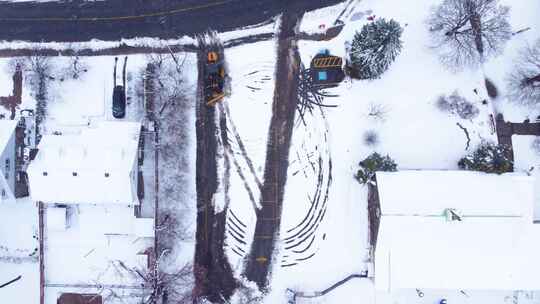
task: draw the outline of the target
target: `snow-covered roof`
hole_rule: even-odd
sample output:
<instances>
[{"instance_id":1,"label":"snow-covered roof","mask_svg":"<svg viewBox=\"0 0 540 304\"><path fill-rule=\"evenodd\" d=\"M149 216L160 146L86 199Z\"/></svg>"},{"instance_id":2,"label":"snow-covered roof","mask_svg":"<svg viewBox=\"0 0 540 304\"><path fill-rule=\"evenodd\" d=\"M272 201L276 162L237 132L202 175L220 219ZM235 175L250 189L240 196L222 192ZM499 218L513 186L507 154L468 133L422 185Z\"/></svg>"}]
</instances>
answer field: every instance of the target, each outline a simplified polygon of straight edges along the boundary
<instances>
[{"instance_id":1,"label":"snow-covered roof","mask_svg":"<svg viewBox=\"0 0 540 304\"><path fill-rule=\"evenodd\" d=\"M46 215L47 225L48 229L58 231L64 231L66 228L66 208L62 207L55 207L51 208L47 208Z\"/></svg>"},{"instance_id":2,"label":"snow-covered roof","mask_svg":"<svg viewBox=\"0 0 540 304\"><path fill-rule=\"evenodd\" d=\"M129 205L138 204L136 189L137 172L133 170L137 160L140 124L131 122L103 122L99 124L83 129L77 134L53 135L47 135L43 137L38 147L39 151L27 170L28 172L31 196L33 200L51 203L62 203L125 204Z\"/></svg>"},{"instance_id":3,"label":"snow-covered roof","mask_svg":"<svg viewBox=\"0 0 540 304\"><path fill-rule=\"evenodd\" d=\"M83 205L78 206L76 214L68 214L69 227L64 230L48 230L44 243L49 253L45 256L45 263L48 269L47 278L52 282L61 282L65 284L77 284L81 282L98 282L102 284L111 284L137 286L143 281L140 277L131 275L131 269L146 270L147 259L143 260L140 254L153 246L153 219L136 218L133 212L133 207L122 205ZM145 226L144 235L140 234L141 225ZM55 208L50 206L45 209L46 213Z\"/></svg>"},{"instance_id":4,"label":"snow-covered roof","mask_svg":"<svg viewBox=\"0 0 540 304\"><path fill-rule=\"evenodd\" d=\"M6 120L0 119L0 153L3 151L9 140L13 134L17 125L17 121L13 120Z\"/></svg>"},{"instance_id":5,"label":"snow-covered roof","mask_svg":"<svg viewBox=\"0 0 540 304\"><path fill-rule=\"evenodd\" d=\"M441 215L448 208L454 208L466 215L499 216L531 216L533 197L533 179L528 176L513 174L496 175L470 171L413 171L387 172L377 172L377 182L381 204L381 213L387 215Z\"/></svg>"},{"instance_id":6,"label":"snow-covered roof","mask_svg":"<svg viewBox=\"0 0 540 304\"><path fill-rule=\"evenodd\" d=\"M540 281L535 279L540 270L540 245L537 241L540 237L540 226L532 223L533 178L516 174L494 175L462 171L404 171L392 173L377 173L381 210L380 223L375 254L375 281L377 289L388 291L403 289L441 289L524 290L540 290ZM462 216L461 221L448 221L444 214L445 208L455 208Z\"/></svg>"},{"instance_id":7,"label":"snow-covered roof","mask_svg":"<svg viewBox=\"0 0 540 304\"><path fill-rule=\"evenodd\" d=\"M537 136L529 135L513 135L512 140L514 159L514 165L515 171L529 171L535 178L535 195L534 218L535 221L540 222L540 154L534 147L534 142L537 138Z\"/></svg>"}]
</instances>

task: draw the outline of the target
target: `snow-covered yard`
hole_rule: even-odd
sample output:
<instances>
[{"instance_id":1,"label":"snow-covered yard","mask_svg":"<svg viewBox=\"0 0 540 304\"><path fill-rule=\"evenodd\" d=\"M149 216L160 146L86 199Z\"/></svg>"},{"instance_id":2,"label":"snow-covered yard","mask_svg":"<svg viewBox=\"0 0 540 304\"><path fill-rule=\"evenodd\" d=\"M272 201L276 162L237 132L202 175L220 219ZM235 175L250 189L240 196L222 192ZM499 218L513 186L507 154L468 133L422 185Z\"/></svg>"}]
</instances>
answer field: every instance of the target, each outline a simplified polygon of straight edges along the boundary
<instances>
[{"instance_id":1,"label":"snow-covered yard","mask_svg":"<svg viewBox=\"0 0 540 304\"><path fill-rule=\"evenodd\" d=\"M23 199L13 203L6 203L0 204L0 285L21 276L21 279L1 289L0 294L3 299L10 299L23 303L38 303L39 299L39 286L38 239L38 213L34 203L27 199Z\"/></svg>"},{"instance_id":2,"label":"snow-covered yard","mask_svg":"<svg viewBox=\"0 0 540 304\"><path fill-rule=\"evenodd\" d=\"M264 303L284 303L287 289L302 292L320 291L349 275L361 273L369 269L367 187L360 185L354 178L359 162L373 152L390 155L401 169L455 170L459 159L484 141L497 142L490 116L495 108L505 114L506 120L517 121L536 117L540 111L517 106L505 97L505 79L520 49L540 37L540 2L529 0L500 0L511 7L510 22L514 31L528 27L532 28L512 37L501 56L488 60L481 68L450 71L441 65L434 49L429 47L429 32L425 22L431 6L438 4L440 0L416 0L412 3L398 5L391 0L357 0L306 14L299 30L309 33L320 33L340 16L345 25L339 36L330 41L299 41L299 48L303 64L308 67L311 60L320 50L327 49L334 55L346 57L347 44L367 21L368 15L397 20L403 28L403 50L381 79L366 81L348 79L328 92L338 96L325 98L325 103L336 104L336 108L317 109L306 117L304 124L297 118L290 152L288 175L281 221L280 239L271 274L271 290ZM263 177L274 90L276 55L276 41L270 40L226 49L225 53L231 84L230 94L217 108L227 113L228 132L232 151L225 151L231 159L230 199L226 236L226 252L236 276L240 277L252 240L256 217L253 209L260 203L260 186ZM54 303L60 291L73 290L95 292L95 288L77 289L72 286L61 287L53 284L117 284L130 286L141 283L141 278L127 269L144 267L144 256L137 254L150 246L149 240L130 236L132 215L115 208L82 206L70 210L74 219L69 231L48 229L45 256L47 287L46 303ZM73 57L51 58L53 80L49 79L46 120L41 127L42 133L69 133L103 120L115 120L111 113L114 56L81 57L81 63L88 69L77 79L58 76L72 64ZM187 232L173 248L169 267L173 269L192 261L195 218L195 167L194 110L189 106L179 125L163 123L163 131L175 136L161 142L175 152L171 146L182 145L186 156L179 162L163 159L164 169L160 196L167 211L176 212L184 222L179 226ZM19 299L22 288L31 290L20 303L37 303L39 294L39 265L34 251L37 246L37 207L26 198L14 204L0 205L0 284L19 275L21 280L1 290L0 298ZM297 299L297 303L436 303L444 297L450 303L539 303L540 294L534 292L438 290L423 291L423 298L414 290L397 291L391 294L376 293L371 279L354 279L321 298ZM130 55L127 64L127 120L140 122L144 115L142 74L148 59L145 55ZM530 171L536 178L540 172L540 154L533 146L534 136L513 136L516 172ZM438 99L456 93L470 101L479 112L475 117L465 119L440 109ZM13 65L9 59L0 59L0 96L10 96ZM194 101L196 72L195 56L188 55L185 73L188 101ZM25 77L21 108L35 109L35 91ZM501 96L493 101L487 95L484 81L487 76L497 87ZM267 33L276 29L272 22L262 27L243 29L253 34ZM220 34L220 39L229 40L243 36L243 30ZM163 42L141 39L130 43L161 46ZM113 47L118 43L94 42L93 49ZM149 154L143 170L153 170L153 156ZM28 47L23 41L5 44L17 48ZM119 56L117 76L120 83L123 59ZM193 43L190 39L183 38L169 43ZM376 137L376 141L366 142L368 133ZM9 116L9 110L0 107L0 113ZM109 293L111 299L129 295L121 295ZM540 190L537 177L536 204ZM47 44L61 49L65 45ZM193 126L179 131L186 124ZM154 196L150 188L146 195ZM88 46L82 42L77 48Z\"/></svg>"},{"instance_id":3,"label":"snow-covered yard","mask_svg":"<svg viewBox=\"0 0 540 304\"><path fill-rule=\"evenodd\" d=\"M283 302L286 288L298 291L320 291L346 276L366 270L369 257L367 225L367 190L354 180L358 162L374 151L389 155L397 161L399 169L421 169L444 170L457 169L457 161L483 141L496 142L496 137L490 116L494 112L483 81L486 76L495 82L500 91L504 92L503 76L510 70L513 50L534 38L535 32L531 30L511 39L505 55L486 63L485 69L470 69L454 72L443 67L433 49L429 47L428 29L425 23L430 7L439 2L430 0L417 1L414 5L394 5L387 1L363 0L348 8L342 18L346 25L339 37L327 42L299 41L303 64L308 66L312 57L322 49L329 49L332 54L345 57L346 43L367 21L368 15L397 20L404 27L402 52L381 79L370 81L346 81L328 92L339 96L325 99L327 103L338 104L338 108L324 109L324 115L317 112L306 120L307 125L297 124L291 149L288 181L283 210L280 249L272 269L272 292L266 299L267 303ZM250 173L238 146L234 146L242 171L247 172L247 182L233 172L231 182L231 222L227 238L229 258L237 272L242 270L243 257L249 248L255 218L245 185L252 189L257 189L256 181L262 177L272 90L271 81L276 42L262 42L228 49L226 54L231 76L232 94L226 101L237 133L241 136L248 154L254 164L255 174ZM376 295L381 303L435 303L443 297L461 303L495 302L504 303L515 299L535 301L534 294L487 291L470 292L431 290L420 299L416 292L399 292L389 295ZM298 303L340 303L353 300L374 302L374 287L367 280L352 280L325 297L310 300L298 299ZM437 104L438 98L455 93L470 101L478 110L477 116L465 119L440 109ZM341 5L307 14L300 30L307 32L321 32L320 24L331 25L345 7ZM535 4L525 1L506 3L512 6L512 26L516 30L536 22L534 13L520 14L524 10L533 11ZM364 136L367 131L377 134L378 142L372 146L365 143ZM515 108L501 97L495 107L510 111ZM328 198L313 206L312 198L325 192L329 187ZM268 76L260 80L261 71L267 71ZM327 183L331 161L331 183ZM254 191L254 202L258 199L258 191ZM318 166L320 157L320 171L311 167ZM317 177L322 177L322 183L317 183Z\"/></svg>"},{"instance_id":4,"label":"snow-covered yard","mask_svg":"<svg viewBox=\"0 0 540 304\"><path fill-rule=\"evenodd\" d=\"M79 64L87 68L87 72L81 72L81 76L76 79L67 77L62 81L55 80L51 82L50 95L48 99L48 117L45 131L51 132L71 126L75 127L103 120L117 120L112 115L112 93L114 85L113 73L115 56L100 56L98 57L84 57ZM126 96L127 100L126 115L126 120L141 121L144 109L142 91L142 78L147 58L143 55L133 55L127 57L126 72ZM122 69L125 57L121 56L118 60L116 76L116 85L122 85ZM65 67L71 58L67 58L56 58L52 59L54 67Z\"/></svg>"},{"instance_id":5,"label":"snow-covered yard","mask_svg":"<svg viewBox=\"0 0 540 304\"><path fill-rule=\"evenodd\" d=\"M404 27L402 52L381 79L370 81L347 81L331 92L339 95L338 99L327 99L329 103L339 103L339 108L327 110L332 156L334 160L334 178L329 205L345 204L339 208L346 210L331 225L335 234L348 235L344 246L328 248L335 255L312 265L310 271L318 272L319 276L304 276L297 280L297 289L312 291L314 286L329 286L339 278L346 277L365 255L354 254L356 261L342 258L342 251L350 251L366 245L365 238L367 226L365 190L353 178L357 163L373 151L389 155L396 160L399 169L457 169L457 160L466 153L467 136L458 124L467 129L470 135L470 150L483 140L497 141L490 122L491 107L481 102L488 98L484 83L484 75L493 80L504 95L504 77L511 69L516 50L539 36L536 30L530 30L512 38L503 56L487 62L485 70L465 70L456 73L446 70L439 62L434 50L429 48L428 30L425 23L430 7L439 1L424 0L406 5L396 5L387 1L375 1L365 0L358 3L354 11L350 13L343 32L334 40L327 42L299 42L303 61L307 63L321 49L329 49L332 54L345 56L346 42L351 40L354 32L360 30L368 15L397 20ZM539 298L531 294L500 292L473 292L467 293L431 290L422 299L415 293L401 292L389 295L377 294L377 303L435 303L443 297L454 303L507 303L517 297L520 303L528 299L531 304ZM473 119L460 119L457 115L441 112L436 105L438 96L451 94L455 91L470 101L479 109L479 115ZM530 1L502 1L511 7L511 23L514 30L538 24L537 16L538 4ZM341 303L344 291L336 291L319 300L308 301L300 303ZM378 134L379 144L369 146L363 141L363 133L370 130ZM349 287L348 300L362 301L371 297L369 293L356 292ZM505 112L516 113L516 107L503 98L497 100L497 106ZM538 161L526 153L523 157L516 156L517 168L524 169L521 164ZM364 283L354 280L346 284L361 289ZM361 205L354 214L347 209L347 204ZM364 222L355 230L345 223ZM383 115L372 116L373 108L382 109ZM327 22L334 20L332 10L328 10ZM335 271L325 270L329 263ZM326 23L323 17L318 23ZM517 109L523 113L527 110Z\"/></svg>"},{"instance_id":6,"label":"snow-covered yard","mask_svg":"<svg viewBox=\"0 0 540 304\"><path fill-rule=\"evenodd\" d=\"M274 86L275 41L266 41L247 46L240 46L228 49L225 53L231 79L231 94L225 100L225 106L229 111L228 122L230 133L232 153L229 154L232 159L230 189L230 202L228 218L229 223L226 236L227 252L233 268L239 276L244 262L243 257L249 252L256 220L254 209L254 204L259 204L260 197L259 184L262 180L266 155L266 144L272 109ZM256 46L257 51L253 51ZM253 194L251 198L249 192Z\"/></svg>"},{"instance_id":7,"label":"snow-covered yard","mask_svg":"<svg viewBox=\"0 0 540 304\"><path fill-rule=\"evenodd\" d=\"M64 292L100 293L109 303L123 303L138 302L149 291L141 289L142 278L133 269L145 271L149 257L143 253L154 245L152 238L139 235L142 222L153 231L153 222L145 219L135 219L133 207L126 208L89 205L57 209L52 205L45 209L45 303L55 303L59 295ZM48 70L46 103L47 107L45 119L41 126L42 134L58 133L75 135L90 125L96 125L103 121L120 121L111 116L112 101L114 56L80 57L77 64L80 71L79 78L70 77L74 57L47 57ZM20 280L2 289L2 297L7 294L7 299L20 299L20 303L39 303L39 268L37 246L37 223L38 217L36 205L27 198L12 205L1 206L0 234L2 238L0 258L2 276L0 280L2 284L20 275ZM142 122L145 112L143 77L148 59L147 55L130 55L127 60L126 77L126 94L127 98L126 117L122 120ZM146 148L143 172L146 191L141 212L143 217L153 217L154 195L154 166L153 133L145 141ZM17 109L36 109L36 88L31 76L31 69L26 69L23 73L23 89L22 104ZM10 96L12 89L12 68L16 59L0 59L1 77L0 96ZM192 260L193 248L191 240L185 240L180 251L175 252L175 261L181 266ZM196 70L187 68L183 77L195 75L187 80L190 96L189 102L193 102ZM118 57L117 74L117 84L122 84L122 68L124 57ZM187 227L193 226L194 219L183 215ZM196 57L192 56L187 59L186 67L197 67L189 61ZM23 289L29 291L22 300L20 294ZM0 113L9 116L9 110L2 108ZM190 144L181 141L184 146L193 148L194 141ZM175 180L162 180L163 183L174 184ZM187 190L187 196L194 200L194 194ZM183 209L177 211L188 214L196 214ZM194 171L184 170L194 178ZM25 57L16 62L28 62ZM194 135L190 128L187 132ZM179 188L182 193L186 188Z\"/></svg>"},{"instance_id":8,"label":"snow-covered yard","mask_svg":"<svg viewBox=\"0 0 540 304\"><path fill-rule=\"evenodd\" d=\"M47 238L45 244L45 268L46 284L94 284L137 286L142 282L142 278L131 269L145 270L147 262L147 256L143 254L145 250L153 246L152 238L147 238L145 231L133 214L131 208L123 206L112 206L80 205L67 208L69 222L62 222L56 223L51 220L51 214L58 210L58 208L50 207L45 210L47 222L45 234ZM153 227L150 223L150 232ZM145 229L147 225L143 225Z\"/></svg>"},{"instance_id":9,"label":"snow-covered yard","mask_svg":"<svg viewBox=\"0 0 540 304\"><path fill-rule=\"evenodd\" d=\"M485 74L497 87L502 94L497 101L497 107L504 115L506 120L520 122L527 118L533 120L540 114L540 110L537 108L522 106L507 98L505 92L507 84L506 82L508 75L515 67L516 60L520 52L528 45L533 45L540 37L540 22L538 16L540 9L540 4L538 1L518 0L501 0L503 4L510 6L510 21L513 31L526 30L513 36L506 45L503 55L490 59L484 66Z\"/></svg>"}]
</instances>

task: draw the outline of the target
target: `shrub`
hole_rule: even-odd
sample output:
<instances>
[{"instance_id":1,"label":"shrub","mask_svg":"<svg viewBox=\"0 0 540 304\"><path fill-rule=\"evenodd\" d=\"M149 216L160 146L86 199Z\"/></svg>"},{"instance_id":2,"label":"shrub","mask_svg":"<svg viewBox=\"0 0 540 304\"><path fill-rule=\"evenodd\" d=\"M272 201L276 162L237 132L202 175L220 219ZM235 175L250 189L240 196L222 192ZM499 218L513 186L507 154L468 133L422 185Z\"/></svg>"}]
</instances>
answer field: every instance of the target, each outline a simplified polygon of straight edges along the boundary
<instances>
[{"instance_id":1,"label":"shrub","mask_svg":"<svg viewBox=\"0 0 540 304\"><path fill-rule=\"evenodd\" d=\"M397 171L397 165L394 160L388 156L383 156L375 152L363 160L359 164L360 168L356 174L355 177L362 185L374 180L375 172L380 171L392 172Z\"/></svg>"},{"instance_id":2,"label":"shrub","mask_svg":"<svg viewBox=\"0 0 540 304\"><path fill-rule=\"evenodd\" d=\"M436 105L438 109L444 112L448 112L452 114L457 115L463 119L473 119L479 115L479 109L473 104L462 96L457 93L457 91L449 95L443 95L438 98Z\"/></svg>"},{"instance_id":3,"label":"shrub","mask_svg":"<svg viewBox=\"0 0 540 304\"><path fill-rule=\"evenodd\" d=\"M478 147L477 150L459 160L458 164L459 168L464 170L479 171L489 173L495 173L500 174L513 171L513 162L509 157L511 152L508 147L501 145L496 145L492 143L485 142Z\"/></svg>"},{"instance_id":4,"label":"shrub","mask_svg":"<svg viewBox=\"0 0 540 304\"><path fill-rule=\"evenodd\" d=\"M388 112L388 107L383 104L372 102L371 102L368 107L367 116L368 118L373 120L377 122L382 122L386 121L387 116Z\"/></svg>"},{"instance_id":5,"label":"shrub","mask_svg":"<svg viewBox=\"0 0 540 304\"><path fill-rule=\"evenodd\" d=\"M377 133L373 130L369 130L364 133L364 142L367 146L371 147L376 146L379 142L379 138Z\"/></svg>"}]
</instances>

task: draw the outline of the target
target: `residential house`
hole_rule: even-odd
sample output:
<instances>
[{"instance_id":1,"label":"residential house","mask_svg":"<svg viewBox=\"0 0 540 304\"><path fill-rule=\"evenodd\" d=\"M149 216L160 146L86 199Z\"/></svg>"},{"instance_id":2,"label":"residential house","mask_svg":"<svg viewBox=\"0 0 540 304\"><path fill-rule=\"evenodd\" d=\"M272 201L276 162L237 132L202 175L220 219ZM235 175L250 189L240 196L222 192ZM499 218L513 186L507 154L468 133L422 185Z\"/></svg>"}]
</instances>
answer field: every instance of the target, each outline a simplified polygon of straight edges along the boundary
<instances>
[{"instance_id":1,"label":"residential house","mask_svg":"<svg viewBox=\"0 0 540 304\"><path fill-rule=\"evenodd\" d=\"M391 293L406 290L489 290L511 291L516 290L540 290L540 281L537 276L540 271L540 225L534 224L535 214L534 178L516 173L498 175L467 171L402 171L398 172L378 172L376 176L378 196L377 208L377 217L370 217L370 221L378 221L378 230L374 244L374 280L377 291Z\"/></svg>"},{"instance_id":2,"label":"residential house","mask_svg":"<svg viewBox=\"0 0 540 304\"><path fill-rule=\"evenodd\" d=\"M134 206L139 204L137 195L138 173L138 155L140 124L129 122L103 122L96 126L90 126L72 134L46 135L40 141L37 154L27 169L32 199L45 203L68 204L113 204Z\"/></svg>"},{"instance_id":3,"label":"residential house","mask_svg":"<svg viewBox=\"0 0 540 304\"><path fill-rule=\"evenodd\" d=\"M15 198L16 158L16 135L17 121L11 120L0 120L0 203L4 201L11 201Z\"/></svg>"},{"instance_id":4,"label":"residential house","mask_svg":"<svg viewBox=\"0 0 540 304\"><path fill-rule=\"evenodd\" d=\"M46 236L43 243L45 271L44 276L46 281L67 285L85 282L91 286L98 284L124 286L130 288L141 289L145 282L141 275L133 275L138 271L143 274L148 269L154 244L154 222L152 218L141 218L136 215L135 209L140 203L137 195L140 124L131 122L104 122L82 128L70 133L43 136L38 146L38 152L28 168L29 186L31 199L44 205L44 224L41 228ZM45 290L46 303L56 303L65 292L84 293L89 291L57 288L50 287Z\"/></svg>"}]
</instances>

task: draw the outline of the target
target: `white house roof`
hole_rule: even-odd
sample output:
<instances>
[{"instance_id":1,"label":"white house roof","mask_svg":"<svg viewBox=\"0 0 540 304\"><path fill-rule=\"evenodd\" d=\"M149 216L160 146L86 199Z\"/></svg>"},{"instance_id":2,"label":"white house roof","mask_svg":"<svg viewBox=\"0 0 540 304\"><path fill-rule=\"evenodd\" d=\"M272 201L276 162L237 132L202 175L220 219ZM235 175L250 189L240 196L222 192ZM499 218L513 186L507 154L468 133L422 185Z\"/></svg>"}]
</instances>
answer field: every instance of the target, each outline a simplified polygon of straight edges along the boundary
<instances>
[{"instance_id":1,"label":"white house roof","mask_svg":"<svg viewBox=\"0 0 540 304\"><path fill-rule=\"evenodd\" d=\"M391 215L411 215L415 214L422 215L440 215L448 208L454 208L460 211L465 215L475 215L531 216L533 197L533 179L527 176L512 174L496 175L470 171L416 171L388 172L377 172L377 182L381 204L381 213Z\"/></svg>"},{"instance_id":2,"label":"white house roof","mask_svg":"<svg viewBox=\"0 0 540 304\"><path fill-rule=\"evenodd\" d=\"M43 137L38 147L39 151L27 170L29 177L30 191L33 200L52 203L78 203L109 204L113 203L130 205L137 204L136 187L136 176L137 172L133 170L138 154L138 146L140 127L140 123L124 122L103 122L98 125L89 127L82 130L77 134L55 135L47 135Z\"/></svg>"},{"instance_id":3,"label":"white house roof","mask_svg":"<svg viewBox=\"0 0 540 304\"><path fill-rule=\"evenodd\" d=\"M13 120L7 120L3 119L1 120L0 121L0 153L3 151L8 142L10 138L14 132L17 125L17 121Z\"/></svg>"},{"instance_id":4,"label":"white house roof","mask_svg":"<svg viewBox=\"0 0 540 304\"><path fill-rule=\"evenodd\" d=\"M540 290L540 281L536 278L540 270L540 242L540 226L532 223L533 187L533 178L513 174L495 175L461 171L405 171L393 173L377 173L381 210L380 222L375 253L375 283L377 289L388 291L403 289L452 289L456 290L471 289L504 290ZM443 214L445 208L456 208L463 216L461 221L448 221Z\"/></svg>"}]
</instances>

